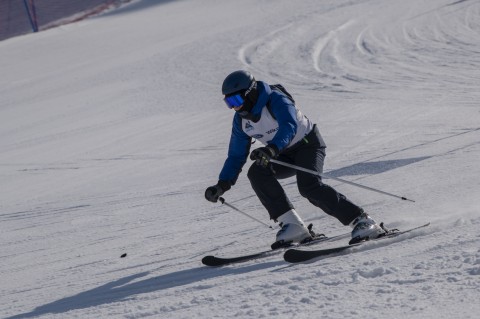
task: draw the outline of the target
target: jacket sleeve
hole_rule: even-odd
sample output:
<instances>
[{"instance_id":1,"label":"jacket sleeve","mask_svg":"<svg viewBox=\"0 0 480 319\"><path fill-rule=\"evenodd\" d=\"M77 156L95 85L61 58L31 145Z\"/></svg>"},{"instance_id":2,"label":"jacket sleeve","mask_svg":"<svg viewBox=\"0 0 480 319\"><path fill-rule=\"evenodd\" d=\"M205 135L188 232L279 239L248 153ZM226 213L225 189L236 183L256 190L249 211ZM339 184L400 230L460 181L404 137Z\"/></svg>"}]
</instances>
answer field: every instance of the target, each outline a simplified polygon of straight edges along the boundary
<instances>
[{"instance_id":1,"label":"jacket sleeve","mask_svg":"<svg viewBox=\"0 0 480 319\"><path fill-rule=\"evenodd\" d=\"M242 121L240 116L236 114L233 121L232 130L229 146L227 159L226 160L219 176L219 180L226 181L230 183L230 185L234 185L243 167L246 162L250 149L251 143L251 138L242 130L241 125Z\"/></svg>"},{"instance_id":2,"label":"jacket sleeve","mask_svg":"<svg viewBox=\"0 0 480 319\"><path fill-rule=\"evenodd\" d=\"M277 132L269 144L272 144L276 146L280 152L286 148L295 136L297 131L298 124L297 119L297 113L296 109L294 105L287 97L282 94L278 94L272 93L271 98L271 111L275 117L278 123L279 127Z\"/></svg>"}]
</instances>

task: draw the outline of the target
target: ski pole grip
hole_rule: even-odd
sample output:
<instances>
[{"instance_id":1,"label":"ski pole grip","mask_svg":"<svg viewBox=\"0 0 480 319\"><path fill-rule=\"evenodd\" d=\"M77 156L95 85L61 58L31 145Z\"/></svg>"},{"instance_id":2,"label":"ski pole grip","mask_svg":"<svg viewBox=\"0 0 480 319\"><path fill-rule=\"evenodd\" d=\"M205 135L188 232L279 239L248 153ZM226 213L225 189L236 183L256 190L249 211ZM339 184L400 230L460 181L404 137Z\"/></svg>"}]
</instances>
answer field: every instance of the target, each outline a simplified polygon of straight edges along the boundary
<instances>
[{"instance_id":1,"label":"ski pole grip","mask_svg":"<svg viewBox=\"0 0 480 319\"><path fill-rule=\"evenodd\" d=\"M225 203L225 199L223 197L219 197L218 200L222 203L220 204L224 204Z\"/></svg>"}]
</instances>

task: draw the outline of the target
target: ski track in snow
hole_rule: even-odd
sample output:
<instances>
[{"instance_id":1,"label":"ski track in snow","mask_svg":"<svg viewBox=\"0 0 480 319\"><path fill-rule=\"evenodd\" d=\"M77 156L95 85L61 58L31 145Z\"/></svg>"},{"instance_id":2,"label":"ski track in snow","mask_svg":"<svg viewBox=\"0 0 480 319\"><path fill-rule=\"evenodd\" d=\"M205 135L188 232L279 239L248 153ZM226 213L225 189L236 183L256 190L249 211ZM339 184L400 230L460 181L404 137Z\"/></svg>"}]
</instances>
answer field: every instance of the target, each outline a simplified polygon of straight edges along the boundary
<instances>
[{"instance_id":1,"label":"ski track in snow","mask_svg":"<svg viewBox=\"0 0 480 319\"><path fill-rule=\"evenodd\" d=\"M96 18L0 42L0 186L0 318L400 318L476 318L479 312L480 274L480 208L478 204L480 165L480 1L471 0L379 1L375 0L246 1L241 7L236 1L159 1L155 4L142 0ZM199 261L206 255L233 256L267 249L276 233L222 205L205 202L203 189L215 182L226 155L232 114L221 105L220 85L225 75L237 68L249 69L259 80L284 84L307 116L317 122L328 146L325 170L327 174L415 199L415 203L401 202L334 181L327 181L389 227L405 228L431 221L431 227L386 241L359 246L354 252L299 265L287 265L279 256L218 268L203 267ZM346 228L302 199L293 180L281 181L300 214L318 230L329 235L345 233ZM267 217L243 172L233 190L224 195L228 202L267 223ZM335 243L316 246L333 247Z\"/></svg>"}]
</instances>

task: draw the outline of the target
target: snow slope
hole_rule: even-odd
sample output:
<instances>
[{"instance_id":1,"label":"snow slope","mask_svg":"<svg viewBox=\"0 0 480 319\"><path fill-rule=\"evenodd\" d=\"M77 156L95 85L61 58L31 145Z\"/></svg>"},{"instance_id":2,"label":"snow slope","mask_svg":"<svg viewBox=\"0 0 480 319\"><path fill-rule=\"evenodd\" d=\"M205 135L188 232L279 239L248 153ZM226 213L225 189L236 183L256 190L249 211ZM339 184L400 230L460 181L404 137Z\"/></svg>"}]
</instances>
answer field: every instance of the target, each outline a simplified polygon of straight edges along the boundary
<instances>
[{"instance_id":1,"label":"snow slope","mask_svg":"<svg viewBox=\"0 0 480 319\"><path fill-rule=\"evenodd\" d=\"M266 318L477 318L480 311L480 204L480 2L476 0L325 0L321 1L253 0L152 1L142 0L96 18L0 42L0 318ZM332 181L328 182L391 227L404 228L432 221L430 228L408 235L408 241L392 240L379 249L362 248L356 253L293 266L283 263L281 256L220 268L206 268L199 262L205 254L230 256L267 249L275 237L274 231L222 205L209 203L203 197L205 188L215 183L226 155L232 114L223 104L219 88L226 74L241 68L252 71L257 79L285 85L306 115L317 123L328 145L326 171L338 177L415 199L415 204ZM299 196L293 179L282 182L300 214L318 230L333 236L349 230ZM227 201L262 221L270 222L243 173L234 189L224 195Z\"/></svg>"}]
</instances>

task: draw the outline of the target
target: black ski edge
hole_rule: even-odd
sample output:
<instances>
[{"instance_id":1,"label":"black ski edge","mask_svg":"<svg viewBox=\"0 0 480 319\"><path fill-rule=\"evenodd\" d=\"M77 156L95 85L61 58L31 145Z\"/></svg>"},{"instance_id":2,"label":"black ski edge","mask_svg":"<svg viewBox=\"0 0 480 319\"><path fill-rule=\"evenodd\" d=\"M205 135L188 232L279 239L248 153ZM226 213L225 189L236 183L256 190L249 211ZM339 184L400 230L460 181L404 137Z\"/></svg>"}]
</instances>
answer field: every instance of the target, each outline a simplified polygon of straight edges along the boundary
<instances>
[{"instance_id":1,"label":"black ski edge","mask_svg":"<svg viewBox=\"0 0 480 319\"><path fill-rule=\"evenodd\" d=\"M291 249L287 250L284 254L284 261L291 263L295 263L304 262L312 259L337 253L351 248L355 246L359 245L359 243L352 245L348 245L331 248L319 250L307 251L309 250Z\"/></svg>"},{"instance_id":2,"label":"black ski edge","mask_svg":"<svg viewBox=\"0 0 480 319\"><path fill-rule=\"evenodd\" d=\"M299 263L322 257L339 253L353 248L366 243L380 240L389 238L393 238L398 236L404 234L423 228L430 226L430 221L429 223L402 231L395 231L388 233L384 236L371 240L358 242L350 245L347 245L331 248L316 250L304 250L296 248L292 248L287 250L284 254L284 261L291 263Z\"/></svg>"},{"instance_id":3,"label":"black ski edge","mask_svg":"<svg viewBox=\"0 0 480 319\"><path fill-rule=\"evenodd\" d=\"M236 257L228 258L224 258L210 255L203 258L202 259L202 263L207 266L217 267L227 265L229 264L242 262L251 260L263 257L266 257L275 253L279 253L283 250L267 250L269 251L265 251L253 254Z\"/></svg>"},{"instance_id":4,"label":"black ski edge","mask_svg":"<svg viewBox=\"0 0 480 319\"><path fill-rule=\"evenodd\" d=\"M218 267L236 263L244 262L273 255L283 252L288 248L297 247L303 247L312 245L323 242L328 241L334 240L346 236L345 234L335 236L331 237L322 236L307 242L300 244L291 246L280 247L277 249L271 249L252 254L235 257L226 258L209 255L202 258L202 264L213 267Z\"/></svg>"}]
</instances>

